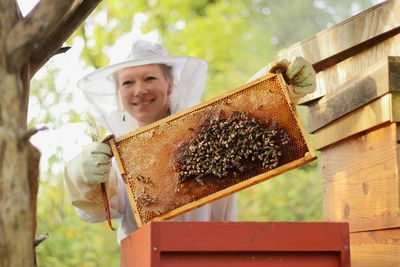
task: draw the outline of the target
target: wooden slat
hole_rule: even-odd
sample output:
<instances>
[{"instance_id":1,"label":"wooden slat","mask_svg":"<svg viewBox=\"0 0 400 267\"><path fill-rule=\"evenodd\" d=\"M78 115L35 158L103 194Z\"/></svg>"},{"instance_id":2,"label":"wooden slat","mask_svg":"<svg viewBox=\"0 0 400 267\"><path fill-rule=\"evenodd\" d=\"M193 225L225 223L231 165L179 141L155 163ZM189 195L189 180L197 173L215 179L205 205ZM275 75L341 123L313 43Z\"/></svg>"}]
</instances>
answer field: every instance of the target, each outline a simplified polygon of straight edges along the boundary
<instances>
[{"instance_id":1,"label":"wooden slat","mask_svg":"<svg viewBox=\"0 0 400 267\"><path fill-rule=\"evenodd\" d=\"M387 94L365 106L356 110L351 113L344 116L332 123L314 132L315 139L315 148L318 150L324 149L323 148L356 134L362 132L387 122L390 122L392 117L391 110L391 94Z\"/></svg>"},{"instance_id":2,"label":"wooden slat","mask_svg":"<svg viewBox=\"0 0 400 267\"><path fill-rule=\"evenodd\" d=\"M350 234L351 266L354 267L393 267L400 266L400 227L395 229L382 230L374 231L370 231Z\"/></svg>"},{"instance_id":3,"label":"wooden slat","mask_svg":"<svg viewBox=\"0 0 400 267\"><path fill-rule=\"evenodd\" d=\"M388 123L381 127L372 130L359 136L355 136L322 150L320 159L323 179L323 201L324 221L348 221L350 225L350 232L389 228L400 227L400 194L399 189L398 150L399 126L395 123Z\"/></svg>"},{"instance_id":4,"label":"wooden slat","mask_svg":"<svg viewBox=\"0 0 400 267\"><path fill-rule=\"evenodd\" d=\"M329 93L317 103L309 107L308 128L310 132L313 132L348 113L356 109L389 92L396 91L400 91L400 57L389 57L377 63L362 75L348 81L342 86L335 91Z\"/></svg>"},{"instance_id":5,"label":"wooden slat","mask_svg":"<svg viewBox=\"0 0 400 267\"><path fill-rule=\"evenodd\" d=\"M388 1L376 6L333 27L319 33L310 39L296 44L284 50L279 53L280 58L290 58L293 56L302 56L312 63L317 72L317 90L312 94L310 94L300 100L299 104L308 104L313 100L319 99L331 91L335 91L347 81L361 74L370 66L376 62L381 60L388 56L393 56L400 55L400 20L397 15L400 11L400 0Z\"/></svg>"},{"instance_id":6,"label":"wooden slat","mask_svg":"<svg viewBox=\"0 0 400 267\"><path fill-rule=\"evenodd\" d=\"M376 63L386 59L390 56L400 55L400 34L399 34L391 38L373 46L367 49L362 52L347 59L318 73L316 77L317 81L317 88L315 92L301 99L299 103L302 104L308 105L310 101L321 97L331 93L337 93L342 87L346 83L350 80L355 79L369 71L370 67Z\"/></svg>"},{"instance_id":7,"label":"wooden slat","mask_svg":"<svg viewBox=\"0 0 400 267\"><path fill-rule=\"evenodd\" d=\"M279 52L279 57L284 58L301 55L313 64L317 63L371 39L394 29L399 31L400 23L400 18L398 15L400 12L400 0L392 0L377 5L330 28L319 33L307 40L295 44ZM322 70L322 68L317 70Z\"/></svg>"},{"instance_id":8,"label":"wooden slat","mask_svg":"<svg viewBox=\"0 0 400 267\"><path fill-rule=\"evenodd\" d=\"M356 110L340 118L334 122L314 132L315 149L320 150L323 148L354 135L388 122L400 122L400 92L395 92L393 93L387 94Z\"/></svg>"},{"instance_id":9,"label":"wooden slat","mask_svg":"<svg viewBox=\"0 0 400 267\"><path fill-rule=\"evenodd\" d=\"M400 122L400 94L392 94L391 97L391 108L390 106L391 114L391 121L394 122Z\"/></svg>"},{"instance_id":10,"label":"wooden slat","mask_svg":"<svg viewBox=\"0 0 400 267\"><path fill-rule=\"evenodd\" d=\"M389 57L389 90L392 91L399 91L400 89L400 56L396 56L398 57Z\"/></svg>"},{"instance_id":11,"label":"wooden slat","mask_svg":"<svg viewBox=\"0 0 400 267\"><path fill-rule=\"evenodd\" d=\"M348 223L308 222L151 222L132 234L121 242L121 266L140 266L157 267L162 266L185 267L189 266L198 267L202 266L215 267L230 266L234 267L251 266L260 266L280 267L285 266L308 267L346 267L350 266ZM144 251L144 257L135 251ZM150 252L151 259L147 259ZM144 235L151 237L146 239Z\"/></svg>"},{"instance_id":12,"label":"wooden slat","mask_svg":"<svg viewBox=\"0 0 400 267\"><path fill-rule=\"evenodd\" d=\"M124 239L121 243L120 258L120 266L131 267L149 267L154 266L152 263L153 254L158 252L151 249L154 241L152 238L150 225L145 231L140 230L134 232L134 238L129 237ZM133 261L136 265L131 265Z\"/></svg>"}]
</instances>

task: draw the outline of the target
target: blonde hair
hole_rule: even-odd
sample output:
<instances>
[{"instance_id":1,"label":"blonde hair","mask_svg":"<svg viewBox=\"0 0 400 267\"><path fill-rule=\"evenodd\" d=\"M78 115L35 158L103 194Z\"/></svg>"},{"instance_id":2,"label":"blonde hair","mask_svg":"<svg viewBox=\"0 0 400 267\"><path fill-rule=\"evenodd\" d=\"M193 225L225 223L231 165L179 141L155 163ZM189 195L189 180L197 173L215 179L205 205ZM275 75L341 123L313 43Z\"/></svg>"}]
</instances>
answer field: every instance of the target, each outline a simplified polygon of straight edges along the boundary
<instances>
[{"instance_id":1,"label":"blonde hair","mask_svg":"<svg viewBox=\"0 0 400 267\"><path fill-rule=\"evenodd\" d=\"M164 78L169 81L170 81L172 85L174 83L173 76L173 71L172 66L171 66L164 64L157 64L155 65L159 65L162 71ZM117 71L112 74L112 78L114 82L116 90L118 90L118 85L119 81L118 80L118 71Z\"/></svg>"}]
</instances>

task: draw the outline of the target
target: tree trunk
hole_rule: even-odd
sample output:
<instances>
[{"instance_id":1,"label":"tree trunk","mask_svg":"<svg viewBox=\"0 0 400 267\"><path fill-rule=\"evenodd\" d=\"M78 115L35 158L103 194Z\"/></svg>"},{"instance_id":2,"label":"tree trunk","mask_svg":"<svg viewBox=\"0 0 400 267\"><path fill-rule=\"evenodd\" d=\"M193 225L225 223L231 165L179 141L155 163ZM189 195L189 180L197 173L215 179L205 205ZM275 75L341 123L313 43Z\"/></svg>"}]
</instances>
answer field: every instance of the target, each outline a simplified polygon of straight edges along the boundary
<instances>
[{"instance_id":1,"label":"tree trunk","mask_svg":"<svg viewBox=\"0 0 400 267\"><path fill-rule=\"evenodd\" d=\"M2 102L0 108L0 125L1 129L0 142L0 251L0 266L33 266L34 252L33 242L34 238L34 221L35 216L32 204L31 199L36 199L36 195L30 193L30 183L37 184L37 177L33 178L32 182L29 181L28 170L29 160L29 143L24 136L27 133L26 128L26 112L27 108L25 92L30 92L25 88L28 86L27 79L22 77L21 70L19 73L7 72L4 67L0 65L0 94L2 97ZM32 167L38 169L38 166Z\"/></svg>"},{"instance_id":2,"label":"tree trunk","mask_svg":"<svg viewBox=\"0 0 400 267\"><path fill-rule=\"evenodd\" d=\"M98 4L101 0L41 0L34 9L27 17L23 18L15 0L0 0L0 263L0 267L29 266L35 266L34 238L36 227L36 204L38 188L39 162L40 152L30 144L29 139L36 131L27 129L27 117L29 93L29 81L33 74L52 56L57 53L65 41Z\"/></svg>"},{"instance_id":3,"label":"tree trunk","mask_svg":"<svg viewBox=\"0 0 400 267\"><path fill-rule=\"evenodd\" d=\"M0 114L0 266L34 266L34 248L33 244L34 236L34 216L31 201L31 195L28 177L28 140L23 136L27 133L26 128L27 107L29 90L29 78L26 63L17 68L10 70L7 57L6 45L7 35L20 18L19 9L14 1L7 0L0 3L0 10L8 10L7 13L1 11L0 27L1 31L0 36L0 93L1 97Z\"/></svg>"}]
</instances>

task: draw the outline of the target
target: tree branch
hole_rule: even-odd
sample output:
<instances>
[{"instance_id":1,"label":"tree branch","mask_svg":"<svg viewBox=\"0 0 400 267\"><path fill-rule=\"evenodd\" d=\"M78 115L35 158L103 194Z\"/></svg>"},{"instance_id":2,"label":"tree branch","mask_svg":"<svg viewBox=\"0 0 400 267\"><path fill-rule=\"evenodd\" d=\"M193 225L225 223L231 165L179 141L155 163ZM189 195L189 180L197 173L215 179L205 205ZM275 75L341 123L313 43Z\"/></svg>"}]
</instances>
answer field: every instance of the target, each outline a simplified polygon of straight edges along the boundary
<instances>
[{"instance_id":1,"label":"tree branch","mask_svg":"<svg viewBox=\"0 0 400 267\"><path fill-rule=\"evenodd\" d=\"M33 51L38 47L41 42L41 40L54 31L70 14L74 9L75 2L82 0L65 0L61 1L47 0L41 0L28 16L18 22L9 33L8 36L6 45L8 66L10 70L15 70L21 68L29 59Z\"/></svg>"},{"instance_id":2,"label":"tree branch","mask_svg":"<svg viewBox=\"0 0 400 267\"><path fill-rule=\"evenodd\" d=\"M53 55L57 54L57 52L63 44L69 37L80 25L86 18L96 7L102 0L85 0L78 6L77 6L73 13L69 14L68 18L67 18L54 30L47 37L34 51L31 58L31 78Z\"/></svg>"},{"instance_id":3,"label":"tree branch","mask_svg":"<svg viewBox=\"0 0 400 267\"><path fill-rule=\"evenodd\" d=\"M38 246L38 245L49 237L48 233L43 233L45 234L41 234L38 238L37 236L34 241L34 245L35 247Z\"/></svg>"},{"instance_id":4,"label":"tree branch","mask_svg":"<svg viewBox=\"0 0 400 267\"><path fill-rule=\"evenodd\" d=\"M14 26L22 16L18 5L16 1L17 0L4 0L0 1L0 30L1 28L0 35L0 43L4 44L7 37L8 33ZM3 50L3 47L0 47L0 54L5 54L5 50Z\"/></svg>"}]
</instances>

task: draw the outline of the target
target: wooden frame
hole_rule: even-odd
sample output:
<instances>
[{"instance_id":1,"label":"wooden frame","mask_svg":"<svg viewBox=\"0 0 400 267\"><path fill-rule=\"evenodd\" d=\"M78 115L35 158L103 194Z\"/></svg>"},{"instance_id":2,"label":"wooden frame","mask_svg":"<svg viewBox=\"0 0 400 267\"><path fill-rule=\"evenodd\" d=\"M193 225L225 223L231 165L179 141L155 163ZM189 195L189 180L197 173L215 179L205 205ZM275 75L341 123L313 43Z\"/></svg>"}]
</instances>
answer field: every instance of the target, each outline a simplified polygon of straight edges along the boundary
<instances>
[{"instance_id":1,"label":"wooden frame","mask_svg":"<svg viewBox=\"0 0 400 267\"><path fill-rule=\"evenodd\" d=\"M143 134L155 127L165 125L193 112L201 110L210 105L236 95L251 87L271 79L277 80L281 86L281 91L284 96L284 102L292 117L296 126L292 127L298 127L299 136L295 138L301 139L305 146L307 152L303 155L295 160L271 170L250 178L221 190L186 204L154 218L154 220L162 220L169 219L185 212L195 209L208 203L256 184L282 173L308 163L316 158L315 152L311 147L307 135L288 95L286 86L281 75L273 74L269 75L242 86L234 90L223 96L212 99L204 103L195 106L187 110L165 118L155 123L146 126L124 136L116 138L110 141L111 147L121 174L126 181L127 171L121 159L121 151L118 147L118 143L122 143L129 138L134 137L139 134ZM133 192L128 183L126 187L138 226L141 227L143 223L137 207Z\"/></svg>"}]
</instances>

